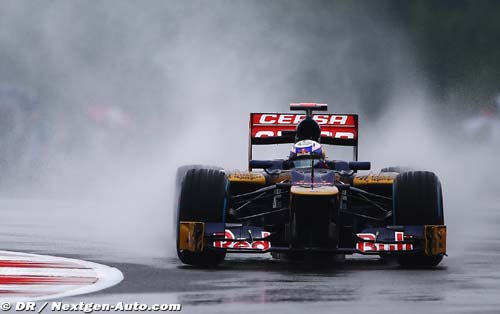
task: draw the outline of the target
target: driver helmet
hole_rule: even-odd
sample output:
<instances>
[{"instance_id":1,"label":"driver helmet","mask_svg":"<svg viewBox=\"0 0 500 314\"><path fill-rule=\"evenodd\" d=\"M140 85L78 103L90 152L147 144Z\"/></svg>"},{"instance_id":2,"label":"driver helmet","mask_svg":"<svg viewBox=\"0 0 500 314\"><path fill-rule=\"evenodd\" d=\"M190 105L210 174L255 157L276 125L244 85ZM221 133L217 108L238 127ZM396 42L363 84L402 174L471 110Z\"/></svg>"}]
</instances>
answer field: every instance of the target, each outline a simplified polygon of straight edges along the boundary
<instances>
[{"instance_id":1,"label":"driver helmet","mask_svg":"<svg viewBox=\"0 0 500 314\"><path fill-rule=\"evenodd\" d=\"M314 162L314 166L321 161L320 160L325 158L325 154L321 144L317 142L312 140L306 139L307 140L302 140L294 144L290 152L289 159L294 162L295 167L300 168L307 167L311 167L313 156L316 157ZM307 156L311 156L311 158L307 158ZM319 155L319 159L317 158Z\"/></svg>"}]
</instances>

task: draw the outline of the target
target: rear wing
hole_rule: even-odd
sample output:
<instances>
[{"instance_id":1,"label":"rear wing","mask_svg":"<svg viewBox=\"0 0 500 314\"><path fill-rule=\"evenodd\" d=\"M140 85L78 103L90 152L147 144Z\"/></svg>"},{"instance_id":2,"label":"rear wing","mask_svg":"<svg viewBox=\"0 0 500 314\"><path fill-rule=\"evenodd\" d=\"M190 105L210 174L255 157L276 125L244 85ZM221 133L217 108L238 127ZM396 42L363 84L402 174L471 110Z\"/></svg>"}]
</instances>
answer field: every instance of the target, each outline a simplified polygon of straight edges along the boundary
<instances>
[{"instance_id":1,"label":"rear wing","mask_svg":"<svg viewBox=\"0 0 500 314\"><path fill-rule=\"evenodd\" d=\"M280 113L251 113L249 127L249 161L252 157L253 145L262 145L291 143L295 143L295 134L296 128L299 122L306 118L306 114ZM353 146L353 160L357 161L358 157L358 115L354 114L313 114L312 118L317 122L321 129L320 143L330 145ZM297 110L292 106L292 110Z\"/></svg>"}]
</instances>

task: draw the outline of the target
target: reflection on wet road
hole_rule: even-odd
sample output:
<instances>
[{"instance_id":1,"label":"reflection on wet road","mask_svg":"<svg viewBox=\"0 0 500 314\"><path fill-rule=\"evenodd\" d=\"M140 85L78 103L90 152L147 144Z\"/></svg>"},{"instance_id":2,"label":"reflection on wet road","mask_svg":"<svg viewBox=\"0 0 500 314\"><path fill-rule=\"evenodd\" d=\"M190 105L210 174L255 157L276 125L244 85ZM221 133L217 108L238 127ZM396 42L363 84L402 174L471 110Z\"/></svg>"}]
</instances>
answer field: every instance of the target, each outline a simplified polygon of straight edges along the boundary
<instances>
[{"instance_id":1,"label":"reflection on wet road","mask_svg":"<svg viewBox=\"0 0 500 314\"><path fill-rule=\"evenodd\" d=\"M105 241L85 240L86 232L64 224L56 218L45 224L40 224L41 216L45 212L37 210L32 205L7 211L11 219L2 221L0 231L4 249L46 253L65 256L75 256L100 262L119 268L125 275L123 283L102 292L72 299L70 301L109 302L182 303L184 313L239 313L274 312L303 313L309 311L335 313L359 313L377 309L392 313L500 313L500 237L497 230L500 215L494 204L475 215L473 219L466 221L449 217L449 255L438 268L430 270L411 270L399 268L395 263L385 262L373 257L348 257L345 262L340 262L327 267L319 265L309 265L273 260L267 255L253 255L249 256L229 255L226 262L218 269L198 269L182 265L176 258L167 256L167 250L161 254L147 254L130 251L127 247L113 247ZM65 212L57 207L51 207L51 217L65 217Z\"/></svg>"}]
</instances>

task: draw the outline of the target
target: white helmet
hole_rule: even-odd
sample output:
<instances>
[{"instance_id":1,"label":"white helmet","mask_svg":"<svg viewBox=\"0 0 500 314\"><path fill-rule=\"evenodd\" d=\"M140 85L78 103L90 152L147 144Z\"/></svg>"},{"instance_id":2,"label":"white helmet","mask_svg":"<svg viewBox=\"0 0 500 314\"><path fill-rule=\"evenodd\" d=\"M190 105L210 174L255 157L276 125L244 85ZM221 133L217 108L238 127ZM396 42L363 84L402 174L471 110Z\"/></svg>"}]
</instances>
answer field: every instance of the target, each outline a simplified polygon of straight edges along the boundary
<instances>
[{"instance_id":1,"label":"white helmet","mask_svg":"<svg viewBox=\"0 0 500 314\"><path fill-rule=\"evenodd\" d=\"M311 159L324 159L325 155L321 144L315 141L307 139L308 140L302 140L294 144L290 152L289 159L293 161L296 167L311 167ZM309 155L312 158L308 158Z\"/></svg>"}]
</instances>

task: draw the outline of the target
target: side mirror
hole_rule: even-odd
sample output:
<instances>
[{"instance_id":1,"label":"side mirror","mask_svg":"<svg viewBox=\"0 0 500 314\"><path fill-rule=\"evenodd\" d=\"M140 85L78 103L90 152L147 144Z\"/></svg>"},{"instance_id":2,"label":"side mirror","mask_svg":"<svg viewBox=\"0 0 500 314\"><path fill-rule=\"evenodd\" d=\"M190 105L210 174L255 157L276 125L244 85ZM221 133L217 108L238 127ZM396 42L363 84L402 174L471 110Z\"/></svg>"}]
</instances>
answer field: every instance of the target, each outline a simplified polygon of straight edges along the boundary
<instances>
[{"instance_id":1,"label":"side mirror","mask_svg":"<svg viewBox=\"0 0 500 314\"><path fill-rule=\"evenodd\" d=\"M353 162L349 162L349 167L350 169L355 171L362 170L370 170L371 168L371 162L367 162L351 161Z\"/></svg>"},{"instance_id":2,"label":"side mirror","mask_svg":"<svg viewBox=\"0 0 500 314\"><path fill-rule=\"evenodd\" d=\"M268 160L250 160L249 163L250 168L261 169L266 169L271 167L275 164L272 161Z\"/></svg>"}]
</instances>

